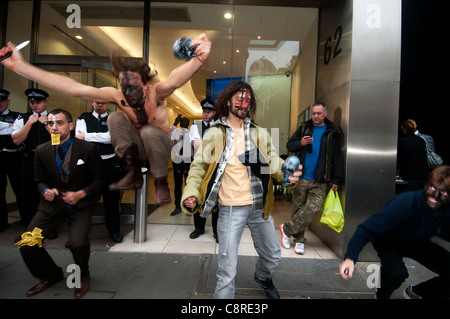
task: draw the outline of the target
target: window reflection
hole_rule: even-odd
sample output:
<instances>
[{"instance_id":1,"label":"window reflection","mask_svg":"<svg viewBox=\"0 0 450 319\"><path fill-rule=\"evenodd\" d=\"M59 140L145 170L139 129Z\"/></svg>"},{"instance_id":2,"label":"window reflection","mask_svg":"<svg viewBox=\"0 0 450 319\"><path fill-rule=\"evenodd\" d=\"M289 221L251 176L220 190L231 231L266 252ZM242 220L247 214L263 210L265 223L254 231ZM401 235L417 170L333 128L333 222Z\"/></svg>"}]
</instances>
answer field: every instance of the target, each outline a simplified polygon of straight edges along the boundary
<instances>
[{"instance_id":1,"label":"window reflection","mask_svg":"<svg viewBox=\"0 0 450 319\"><path fill-rule=\"evenodd\" d=\"M142 48L144 7L143 2L95 1L42 1L41 7L40 32L38 54L51 55L74 55L97 56L108 56L113 48L121 47L132 56L142 56ZM72 4L76 4L79 8L81 28L73 27L76 12L67 7Z\"/></svg>"},{"instance_id":2,"label":"window reflection","mask_svg":"<svg viewBox=\"0 0 450 319\"><path fill-rule=\"evenodd\" d=\"M280 129L280 148L284 145L289 135L291 105L298 103L301 98L297 94L296 101L291 101L292 80L300 60L311 29L317 25L318 8L301 8L193 3L151 2L150 15L149 64L158 74L155 80L164 81L173 69L186 61L175 58L172 52L173 43L180 37L196 37L205 32L213 45L209 59L190 81L169 97L168 101L170 122L172 114L182 113L192 119L201 118L200 101L207 97L213 97L211 84L218 81L222 83L236 79L242 79L250 83L256 92L258 105L257 120L259 124L267 128L275 127ZM45 55L109 56L113 49L120 47L131 56L142 57L143 48L144 2L140 1L42 1L38 54ZM67 20L70 14L66 8L72 3L80 6L81 28L68 28ZM301 83L309 82L308 87L314 92L315 78L302 78ZM315 61L314 52L316 37L309 44L309 56ZM294 107L306 107L309 103Z\"/></svg>"}]
</instances>

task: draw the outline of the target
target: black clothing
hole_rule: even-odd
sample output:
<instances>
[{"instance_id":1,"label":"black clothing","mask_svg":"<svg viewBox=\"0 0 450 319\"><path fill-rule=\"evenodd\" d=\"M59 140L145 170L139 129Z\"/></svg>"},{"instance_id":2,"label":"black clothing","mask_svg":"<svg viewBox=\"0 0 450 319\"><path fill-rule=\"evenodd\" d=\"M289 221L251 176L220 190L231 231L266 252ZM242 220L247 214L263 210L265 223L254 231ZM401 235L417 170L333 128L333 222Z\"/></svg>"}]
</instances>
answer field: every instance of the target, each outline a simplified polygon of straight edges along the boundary
<instances>
[{"instance_id":1,"label":"black clothing","mask_svg":"<svg viewBox=\"0 0 450 319\"><path fill-rule=\"evenodd\" d=\"M53 201L46 201L42 195L37 213L36 213L28 226L26 231L33 231L35 227L42 229L42 234L45 238L67 219L69 220L69 244L75 263L80 266L81 278L89 274L88 264L90 253L90 246L88 237L92 214L97 208L99 197L99 193L104 183L104 174L101 159L94 145L90 143L74 138L71 148L71 154L67 163L69 168L66 174L61 174L57 168L56 157L56 148L49 142L39 146L36 151L36 179L39 193L43 193L48 189L57 188L59 192L85 190L88 195L80 200L75 204L70 206L65 203L61 196L56 196ZM20 249L22 256L32 275L43 281L50 281L57 277L61 274L61 269L57 266L44 247L24 245Z\"/></svg>"},{"instance_id":2,"label":"black clothing","mask_svg":"<svg viewBox=\"0 0 450 319\"><path fill-rule=\"evenodd\" d=\"M343 181L343 159L340 141L341 132L337 126L327 119L325 119L326 130L323 134L321 139L319 156L314 181L322 183L329 182L338 185L342 185ZM300 159L301 163L305 163L305 158L306 152L312 152L311 148L311 144L304 146L301 145L301 138L306 135L311 136L314 128L312 120L310 120L302 123L289 140L286 145L288 151L296 153L297 157Z\"/></svg>"},{"instance_id":3,"label":"black clothing","mask_svg":"<svg viewBox=\"0 0 450 319\"><path fill-rule=\"evenodd\" d=\"M7 177L9 178L11 187L16 197L16 200L20 214L23 214L23 204L21 187L20 182L20 161L19 154L17 151L18 146L12 141L11 134L0 135L0 231L6 228L8 224L7 203L6 199ZM6 114L0 114L0 122L7 123L7 125L12 125L21 113L10 111L9 109L3 113L8 113Z\"/></svg>"},{"instance_id":4,"label":"black clothing","mask_svg":"<svg viewBox=\"0 0 450 319\"><path fill-rule=\"evenodd\" d=\"M407 134L400 136L398 140L397 161L397 168L400 174L400 177L408 183L408 184L405 190L417 190L422 189L425 185L427 176L429 172L427 161L427 156L426 145L424 139L412 133L407 133Z\"/></svg>"},{"instance_id":5,"label":"black clothing","mask_svg":"<svg viewBox=\"0 0 450 319\"><path fill-rule=\"evenodd\" d=\"M348 245L345 257L356 262L360 252L367 242L371 241L381 260L381 288L379 297L387 298L409 275L401 257L411 257L440 276L436 277L417 286L418 290L414 286L414 292L419 294L424 298L450 298L450 252L430 241L432 237L439 236L447 240L450 240L450 208L436 212L429 208L424 198L423 191L406 192L396 196L390 201L381 212L371 216L357 228Z\"/></svg>"},{"instance_id":6,"label":"black clothing","mask_svg":"<svg viewBox=\"0 0 450 319\"><path fill-rule=\"evenodd\" d=\"M120 212L119 208L120 204L120 190L117 189L113 190L108 189L110 184L118 182L123 176L118 170L119 163L118 162L117 156L107 158L102 160L103 166L105 173L106 182L101 192L103 199L103 203L106 227L111 237L115 234L120 234ZM84 121L86 125L86 133L104 133L108 132L108 128L107 123L108 115L104 116L98 115L98 119L92 112L87 112L80 115L79 119ZM113 145L111 143L107 144L98 142L89 142L97 145L98 149L100 155L108 155L115 154Z\"/></svg>"},{"instance_id":7,"label":"black clothing","mask_svg":"<svg viewBox=\"0 0 450 319\"><path fill-rule=\"evenodd\" d=\"M40 194L37 192L36 187L34 166L35 156L35 151L37 146L42 144L51 140L51 136L46 129L44 125L39 120L33 124L23 144L25 147L20 153L22 159L21 164L21 173L20 173L23 204L23 214L21 214L21 223L27 226L36 212L40 198ZM33 113L27 113L22 116L24 125Z\"/></svg>"}]
</instances>

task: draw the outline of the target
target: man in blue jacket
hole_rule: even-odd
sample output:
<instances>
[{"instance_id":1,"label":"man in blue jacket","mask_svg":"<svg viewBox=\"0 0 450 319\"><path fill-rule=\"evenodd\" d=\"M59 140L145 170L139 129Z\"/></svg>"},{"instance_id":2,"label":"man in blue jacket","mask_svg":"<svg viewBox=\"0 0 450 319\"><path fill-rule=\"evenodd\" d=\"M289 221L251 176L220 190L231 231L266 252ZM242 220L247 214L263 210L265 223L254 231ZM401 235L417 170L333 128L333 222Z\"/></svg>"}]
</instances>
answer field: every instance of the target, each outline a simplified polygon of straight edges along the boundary
<instances>
[{"instance_id":1,"label":"man in blue jacket","mask_svg":"<svg viewBox=\"0 0 450 319\"><path fill-rule=\"evenodd\" d=\"M370 217L357 228L348 245L344 261L339 267L341 276L346 279L351 278L354 270L354 266L360 252L369 240L377 252L381 262L380 285L376 294L378 299L388 299L395 289L399 288L408 276L408 272L403 261L403 257L408 257L415 260L438 275L438 276L414 286L408 286L403 295L406 299L450 299L450 252L439 245L431 241L432 237L438 236L450 240L450 200L449 196L450 180L450 166L444 165L436 168L429 174L424 190L403 193L393 198L381 212Z\"/></svg>"},{"instance_id":2,"label":"man in blue jacket","mask_svg":"<svg viewBox=\"0 0 450 319\"><path fill-rule=\"evenodd\" d=\"M288 151L295 153L300 160L304 168L302 175L297 185L292 191L292 209L291 216L289 221L279 226L281 234L281 242L284 248L290 249L290 237L293 237L295 243L294 252L303 255L305 250L305 230L320 210L326 198L330 186L332 190L337 190L342 183L343 179L343 158L340 145L341 133L339 127L327 119L327 106L321 102L317 102L312 106L311 119L302 123L289 140L286 145Z\"/></svg>"}]
</instances>

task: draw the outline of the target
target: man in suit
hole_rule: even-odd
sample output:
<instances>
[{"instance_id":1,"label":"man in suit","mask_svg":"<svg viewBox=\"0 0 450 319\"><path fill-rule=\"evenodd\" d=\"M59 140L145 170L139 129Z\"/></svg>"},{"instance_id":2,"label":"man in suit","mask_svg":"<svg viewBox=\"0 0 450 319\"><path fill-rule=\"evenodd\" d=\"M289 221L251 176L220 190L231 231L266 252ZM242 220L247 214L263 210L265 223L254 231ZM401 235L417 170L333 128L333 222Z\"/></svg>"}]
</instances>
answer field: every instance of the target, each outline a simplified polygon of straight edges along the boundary
<instances>
[{"instance_id":1,"label":"man in suit","mask_svg":"<svg viewBox=\"0 0 450 319\"><path fill-rule=\"evenodd\" d=\"M41 197L37 211L22 237L16 244L20 249L23 259L32 275L42 280L27 292L27 296L33 296L43 291L55 283L64 279L62 268L58 267L42 245L42 240L68 218L69 224L69 246L76 264L80 267L81 286L75 289L74 298L81 298L87 293L90 287L90 280L88 263L90 254L90 246L88 238L91 216L97 207L100 191L103 185L104 176L101 158L96 145L73 137L70 134L74 127L72 117L68 111L57 109L50 112L46 126L47 130L52 134L52 140L37 147L35 157L35 172L38 191Z\"/></svg>"}]
</instances>

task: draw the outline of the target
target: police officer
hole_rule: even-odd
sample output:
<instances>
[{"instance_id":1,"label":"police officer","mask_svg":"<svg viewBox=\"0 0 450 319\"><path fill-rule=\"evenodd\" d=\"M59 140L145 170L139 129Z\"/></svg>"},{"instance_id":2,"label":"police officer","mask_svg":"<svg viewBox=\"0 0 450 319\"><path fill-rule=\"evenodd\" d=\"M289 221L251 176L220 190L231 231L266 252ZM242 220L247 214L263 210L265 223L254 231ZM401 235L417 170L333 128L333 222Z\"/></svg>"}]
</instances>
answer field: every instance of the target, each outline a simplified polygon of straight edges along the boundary
<instances>
[{"instance_id":1,"label":"police officer","mask_svg":"<svg viewBox=\"0 0 450 319\"><path fill-rule=\"evenodd\" d=\"M198 148L201 142L202 137L205 131L215 123L214 119L215 113L213 109L214 105L214 101L207 99L201 101L202 113L202 121L197 121L191 126L190 133L190 139L195 152Z\"/></svg>"},{"instance_id":2,"label":"police officer","mask_svg":"<svg viewBox=\"0 0 450 319\"><path fill-rule=\"evenodd\" d=\"M198 121L193 124L190 129L190 137L191 143L194 149L194 153L196 152L200 145L202 137L207 130L215 123L214 117L215 117L214 105L213 101L209 99L201 100L202 114L202 121ZM199 212L194 215L194 225L195 229L190 235L190 239L196 239L201 235L205 233L206 218L201 218ZM218 212L212 214L212 225L214 237L218 243L217 232L217 228Z\"/></svg>"},{"instance_id":3,"label":"police officer","mask_svg":"<svg viewBox=\"0 0 450 319\"><path fill-rule=\"evenodd\" d=\"M34 170L34 160L35 150L37 146L50 140L50 134L45 127L47 123L47 101L48 93L43 90L35 88L25 90L25 94L28 98L28 102L32 112L29 112L19 116L14 122L12 135L11 136L14 143L19 146L19 151L21 158L21 181L23 205L23 211L21 214L21 221L23 225L28 225L36 211L40 199L40 195L37 191L36 186Z\"/></svg>"},{"instance_id":4,"label":"police officer","mask_svg":"<svg viewBox=\"0 0 450 319\"><path fill-rule=\"evenodd\" d=\"M169 215L174 216L181 213L181 208L180 203L182 194L183 180L185 181L188 176L191 160L192 162L192 149L189 134L189 118L183 117L179 114L174 123L171 130L171 140L173 141L174 145L171 152L173 169L173 175L175 184L174 188L175 210ZM180 127L176 128L179 123Z\"/></svg>"},{"instance_id":5,"label":"police officer","mask_svg":"<svg viewBox=\"0 0 450 319\"><path fill-rule=\"evenodd\" d=\"M118 243L122 242L123 237L120 233L120 214L119 210L120 200L120 190L109 190L108 186L112 183L119 181L121 177L116 168L117 158L115 154L107 124L108 115L107 110L109 104L104 102L98 102L92 101L93 112L88 112L81 114L76 124L76 138L97 144L104 168L106 177L106 182L102 192L106 226L110 236L114 242Z\"/></svg>"},{"instance_id":6,"label":"police officer","mask_svg":"<svg viewBox=\"0 0 450 319\"><path fill-rule=\"evenodd\" d=\"M12 140L11 135L14 122L20 114L9 109L10 102L9 97L10 92L0 88L0 232L1 232L8 227L8 219L6 197L7 177L9 177L11 187L16 197L16 201L20 212L22 215L22 205L20 183L20 161L17 150L17 147Z\"/></svg>"}]
</instances>

